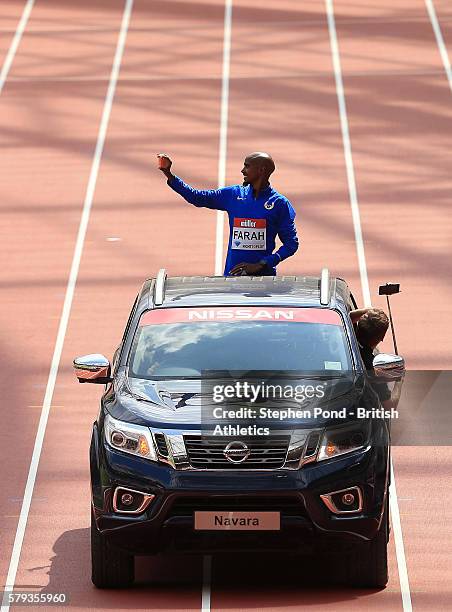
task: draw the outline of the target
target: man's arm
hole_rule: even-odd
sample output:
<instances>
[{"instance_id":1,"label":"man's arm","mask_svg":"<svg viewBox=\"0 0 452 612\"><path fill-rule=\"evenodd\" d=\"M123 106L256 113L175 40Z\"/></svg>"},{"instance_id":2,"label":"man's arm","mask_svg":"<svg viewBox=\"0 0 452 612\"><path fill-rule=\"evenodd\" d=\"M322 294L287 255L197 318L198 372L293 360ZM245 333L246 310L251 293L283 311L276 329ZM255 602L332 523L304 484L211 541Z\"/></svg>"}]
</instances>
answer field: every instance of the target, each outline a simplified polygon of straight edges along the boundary
<instances>
[{"instance_id":1,"label":"man's arm","mask_svg":"<svg viewBox=\"0 0 452 612\"><path fill-rule=\"evenodd\" d=\"M393 408L397 409L398 404L399 404L402 387L402 381L397 381L399 382L395 382L394 387L391 392L391 398L381 402L385 409L389 409Z\"/></svg>"},{"instance_id":2,"label":"man's arm","mask_svg":"<svg viewBox=\"0 0 452 612\"><path fill-rule=\"evenodd\" d=\"M278 230L278 235L283 245L273 254L262 257L261 261L257 263L238 263L230 272L231 275L239 275L243 272L249 275L260 274L267 268L272 268L295 253L299 246L296 228L294 220L296 213L288 201L285 201L286 206L283 212Z\"/></svg>"},{"instance_id":3,"label":"man's arm","mask_svg":"<svg viewBox=\"0 0 452 612\"><path fill-rule=\"evenodd\" d=\"M173 190L184 198L188 202L197 207L204 207L217 210L227 210L230 197L231 188L218 189L214 190L201 190L195 189L176 176L171 172L172 160L167 156L163 154L159 154L159 168L167 179L167 183Z\"/></svg>"},{"instance_id":4,"label":"man's arm","mask_svg":"<svg viewBox=\"0 0 452 612\"><path fill-rule=\"evenodd\" d=\"M358 309L350 311L350 317L353 324L354 324L370 309L368 308L361 308L363 309Z\"/></svg>"},{"instance_id":5,"label":"man's arm","mask_svg":"<svg viewBox=\"0 0 452 612\"><path fill-rule=\"evenodd\" d=\"M262 258L271 269L284 260L293 255L299 249L299 242L295 222L296 213L290 203L286 200L286 206L281 217L280 225L278 231L278 236L282 243L282 246L273 254Z\"/></svg>"}]
</instances>

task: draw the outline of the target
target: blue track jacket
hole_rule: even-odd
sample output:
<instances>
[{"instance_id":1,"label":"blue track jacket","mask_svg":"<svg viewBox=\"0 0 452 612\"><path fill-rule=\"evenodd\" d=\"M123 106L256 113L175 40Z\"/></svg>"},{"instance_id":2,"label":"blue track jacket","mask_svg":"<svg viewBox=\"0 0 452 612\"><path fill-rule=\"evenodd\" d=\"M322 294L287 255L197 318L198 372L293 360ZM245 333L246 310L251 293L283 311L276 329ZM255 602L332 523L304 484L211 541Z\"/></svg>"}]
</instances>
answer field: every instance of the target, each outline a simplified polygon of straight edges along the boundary
<instances>
[{"instance_id":1,"label":"blue track jacket","mask_svg":"<svg viewBox=\"0 0 452 612\"><path fill-rule=\"evenodd\" d=\"M179 177L175 176L168 181L168 185L188 202L196 206L228 212L230 232L224 272L225 277L235 265L242 262L256 263L264 259L267 264L264 274L276 276L276 265L296 252L299 245L294 221L296 214L289 200L269 186L255 199L251 185L243 186L237 185L215 190L197 190L186 184ZM283 245L273 254L277 234Z\"/></svg>"}]
</instances>

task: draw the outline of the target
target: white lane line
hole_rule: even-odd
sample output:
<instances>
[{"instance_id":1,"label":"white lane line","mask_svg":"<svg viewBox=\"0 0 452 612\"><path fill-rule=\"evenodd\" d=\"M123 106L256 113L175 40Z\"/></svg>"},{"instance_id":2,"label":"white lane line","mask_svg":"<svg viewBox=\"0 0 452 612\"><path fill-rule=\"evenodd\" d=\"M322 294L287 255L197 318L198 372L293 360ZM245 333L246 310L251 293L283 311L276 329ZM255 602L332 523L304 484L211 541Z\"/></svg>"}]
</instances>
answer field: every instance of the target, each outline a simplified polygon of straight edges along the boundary
<instances>
[{"instance_id":1,"label":"white lane line","mask_svg":"<svg viewBox=\"0 0 452 612\"><path fill-rule=\"evenodd\" d=\"M433 29L439 50L443 64L447 77L450 88L452 92L452 71L450 62L448 54L441 30L436 13L433 2L432 0L425 0L426 6Z\"/></svg>"},{"instance_id":2,"label":"white lane line","mask_svg":"<svg viewBox=\"0 0 452 612\"><path fill-rule=\"evenodd\" d=\"M212 555L205 555L203 559L203 580L202 595L202 599L201 612L210 612L211 608L211 585L212 563Z\"/></svg>"},{"instance_id":3,"label":"white lane line","mask_svg":"<svg viewBox=\"0 0 452 612\"><path fill-rule=\"evenodd\" d=\"M35 0L28 0L25 6L14 36L3 64L0 74L0 93L2 92L7 78L16 53L29 19Z\"/></svg>"},{"instance_id":4,"label":"white lane line","mask_svg":"<svg viewBox=\"0 0 452 612\"><path fill-rule=\"evenodd\" d=\"M396 488L396 484L392 460L391 461L391 479L389 503L390 503L391 519L394 535L399 576L401 588L402 602L404 611L411 612L412 608L408 574L403 541L402 530L399 508Z\"/></svg>"},{"instance_id":5,"label":"white lane line","mask_svg":"<svg viewBox=\"0 0 452 612\"><path fill-rule=\"evenodd\" d=\"M101 120L80 223L68 281L52 360L37 432L17 528L7 576L1 612L9 612L8 594L14 587L26 527L40 458L49 414L62 352L70 314L91 209L112 106L126 39L133 4L133 0L126 0L122 21Z\"/></svg>"},{"instance_id":6,"label":"white lane line","mask_svg":"<svg viewBox=\"0 0 452 612\"><path fill-rule=\"evenodd\" d=\"M228 125L229 101L230 60L231 44L232 14L232 4L233 0L225 0L224 23L223 50L222 77L221 107L220 124L219 158L218 165L218 187L221 188L225 186L226 176L227 145ZM216 220L216 237L215 260L215 275L222 275L224 266L223 257L223 237L225 218L225 213L222 211L217 211Z\"/></svg>"},{"instance_id":7,"label":"white lane line","mask_svg":"<svg viewBox=\"0 0 452 612\"><path fill-rule=\"evenodd\" d=\"M352 153L347 114L342 75L332 0L326 0L326 6L330 41L339 110L347 177L348 186L356 244L363 299L365 306L371 306L371 301L362 231Z\"/></svg>"},{"instance_id":8,"label":"white lane line","mask_svg":"<svg viewBox=\"0 0 452 612\"><path fill-rule=\"evenodd\" d=\"M232 12L233 0L225 0L224 21L223 50L221 103L220 126L219 158L218 165L218 188L225 187L226 177L227 144L228 128L229 100L230 63L231 45L232 19ZM223 242L225 215L224 211L217 211L216 220L215 261L215 275L219 276L223 274ZM211 606L211 579L212 557L206 554L203 559L202 612L210 612Z\"/></svg>"},{"instance_id":9,"label":"white lane line","mask_svg":"<svg viewBox=\"0 0 452 612\"><path fill-rule=\"evenodd\" d=\"M330 42L332 52L338 102L347 174L350 201L352 209L355 237L361 280L363 298L366 306L371 306L371 300L360 217L359 206L356 187L350 138L349 131L340 59L334 15L333 0L325 0L327 13ZM394 535L402 602L404 612L412 612L412 607L410 589L404 547L396 489L396 484L392 461L391 466L390 508Z\"/></svg>"}]
</instances>

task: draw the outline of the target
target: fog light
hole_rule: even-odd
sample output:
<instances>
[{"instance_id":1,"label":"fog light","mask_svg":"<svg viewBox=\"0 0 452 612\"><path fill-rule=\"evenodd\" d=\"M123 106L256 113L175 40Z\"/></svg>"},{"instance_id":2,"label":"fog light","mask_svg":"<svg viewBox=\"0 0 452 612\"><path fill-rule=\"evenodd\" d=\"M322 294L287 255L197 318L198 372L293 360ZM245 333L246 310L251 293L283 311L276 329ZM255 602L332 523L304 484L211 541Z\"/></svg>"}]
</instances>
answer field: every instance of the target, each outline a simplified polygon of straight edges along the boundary
<instances>
[{"instance_id":1,"label":"fog light","mask_svg":"<svg viewBox=\"0 0 452 612\"><path fill-rule=\"evenodd\" d=\"M155 498L155 495L123 487L117 487L114 492L113 497L113 509L115 513L132 514L139 514L145 511Z\"/></svg>"},{"instance_id":2,"label":"fog light","mask_svg":"<svg viewBox=\"0 0 452 612\"><path fill-rule=\"evenodd\" d=\"M363 496L360 488L356 486L349 488L320 495L320 497L328 509L333 513L338 515L343 514L347 514L361 512L363 508Z\"/></svg>"},{"instance_id":3,"label":"fog light","mask_svg":"<svg viewBox=\"0 0 452 612\"><path fill-rule=\"evenodd\" d=\"M346 506L352 505L355 501L355 496L351 493L346 493L342 496L342 500L343 504L348 505Z\"/></svg>"},{"instance_id":4,"label":"fog light","mask_svg":"<svg viewBox=\"0 0 452 612\"><path fill-rule=\"evenodd\" d=\"M133 504L134 498L132 494L128 493L124 493L121 497L121 503L126 506L129 506Z\"/></svg>"}]
</instances>

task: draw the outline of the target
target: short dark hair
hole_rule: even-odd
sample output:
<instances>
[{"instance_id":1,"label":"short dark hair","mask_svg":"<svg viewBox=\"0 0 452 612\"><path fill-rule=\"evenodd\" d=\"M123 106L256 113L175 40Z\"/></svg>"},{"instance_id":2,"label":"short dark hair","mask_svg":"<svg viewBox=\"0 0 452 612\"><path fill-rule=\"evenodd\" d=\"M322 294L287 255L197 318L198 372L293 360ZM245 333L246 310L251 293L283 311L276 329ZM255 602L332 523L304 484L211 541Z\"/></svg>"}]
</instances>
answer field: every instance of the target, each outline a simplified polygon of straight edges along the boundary
<instances>
[{"instance_id":1,"label":"short dark hair","mask_svg":"<svg viewBox=\"0 0 452 612\"><path fill-rule=\"evenodd\" d=\"M375 308L371 308L357 321L357 333L360 340L365 344L377 340L375 339L382 340L389 326L389 319L383 310Z\"/></svg>"},{"instance_id":2,"label":"short dark hair","mask_svg":"<svg viewBox=\"0 0 452 612\"><path fill-rule=\"evenodd\" d=\"M265 168L268 178L275 170L275 164L272 158L268 153L262 152L255 152L246 157L247 159L252 160Z\"/></svg>"}]
</instances>

